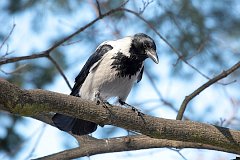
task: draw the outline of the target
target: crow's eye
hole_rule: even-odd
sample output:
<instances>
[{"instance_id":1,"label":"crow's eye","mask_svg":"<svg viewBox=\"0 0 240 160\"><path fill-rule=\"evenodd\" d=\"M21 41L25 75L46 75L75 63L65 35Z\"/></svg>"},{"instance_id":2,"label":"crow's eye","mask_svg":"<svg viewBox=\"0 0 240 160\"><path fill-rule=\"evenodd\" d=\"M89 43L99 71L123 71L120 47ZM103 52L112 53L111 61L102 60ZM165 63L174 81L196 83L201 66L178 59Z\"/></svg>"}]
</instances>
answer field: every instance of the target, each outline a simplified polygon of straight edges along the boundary
<instances>
[{"instance_id":1,"label":"crow's eye","mask_svg":"<svg viewBox=\"0 0 240 160\"><path fill-rule=\"evenodd\" d=\"M144 48L147 49L145 48L150 48L150 43L147 42L143 44Z\"/></svg>"}]
</instances>

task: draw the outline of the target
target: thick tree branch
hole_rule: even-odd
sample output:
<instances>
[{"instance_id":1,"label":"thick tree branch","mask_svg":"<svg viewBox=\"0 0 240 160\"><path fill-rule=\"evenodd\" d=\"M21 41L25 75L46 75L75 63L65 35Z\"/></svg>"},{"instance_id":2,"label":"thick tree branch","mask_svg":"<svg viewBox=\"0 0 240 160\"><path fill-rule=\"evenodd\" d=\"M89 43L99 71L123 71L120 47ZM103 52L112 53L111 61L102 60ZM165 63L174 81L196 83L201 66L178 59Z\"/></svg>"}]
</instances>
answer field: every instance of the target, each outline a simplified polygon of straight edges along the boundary
<instances>
[{"instance_id":1,"label":"thick tree branch","mask_svg":"<svg viewBox=\"0 0 240 160\"><path fill-rule=\"evenodd\" d=\"M125 151L129 151L143 149L159 148L163 147L174 148L182 149L183 148L187 148L192 147L190 148L212 149L218 150L223 149L209 145L205 145L201 143L184 142L171 140L163 139L157 139L151 138L147 136L141 135L137 135L135 136L131 136L102 139L90 139L87 143L81 144L81 146L73 149L67 150L54 154L40 158L35 159L38 160L56 160L60 159L63 160L72 159L80 157L89 156L98 154L103 153L108 153ZM232 151L228 150L224 150L227 152Z\"/></svg>"},{"instance_id":2,"label":"thick tree branch","mask_svg":"<svg viewBox=\"0 0 240 160\"><path fill-rule=\"evenodd\" d=\"M5 110L13 114L16 114L24 116L37 117L52 112L56 112L72 116L105 125L109 124L113 125L144 134L153 138L196 143L200 143L204 145L213 146L218 150L225 151L229 151L232 153L240 154L240 132L221 127L211 125L188 121L171 120L153 117L147 115L143 115L144 120L130 109L124 108L117 106L109 106L111 113L101 105L97 105L93 102L80 99L82 98L41 90L22 90L6 81L0 78L0 110Z\"/></svg>"},{"instance_id":3,"label":"thick tree branch","mask_svg":"<svg viewBox=\"0 0 240 160\"><path fill-rule=\"evenodd\" d=\"M182 118L188 103L195 97L199 94L204 90L213 84L222 79L226 77L238 69L239 69L240 65L240 61L238 62L230 68L228 70L224 71L215 77L211 79L207 82L201 86L189 95L185 97L185 98L180 107L178 114L176 118L177 120L181 120Z\"/></svg>"}]
</instances>

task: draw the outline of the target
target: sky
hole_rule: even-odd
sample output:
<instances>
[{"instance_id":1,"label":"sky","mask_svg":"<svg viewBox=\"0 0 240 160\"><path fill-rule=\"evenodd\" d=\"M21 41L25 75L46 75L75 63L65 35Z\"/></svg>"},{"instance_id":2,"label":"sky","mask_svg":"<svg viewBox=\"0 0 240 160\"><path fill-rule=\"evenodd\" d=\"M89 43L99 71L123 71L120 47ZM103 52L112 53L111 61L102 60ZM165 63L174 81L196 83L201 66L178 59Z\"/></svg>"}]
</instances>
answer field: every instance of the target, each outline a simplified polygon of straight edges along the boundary
<instances>
[{"instance_id":1,"label":"sky","mask_svg":"<svg viewBox=\"0 0 240 160\"><path fill-rule=\"evenodd\" d=\"M43 13L42 21L44 21L43 32L33 32L30 28L33 16L31 10L22 14L13 16L4 23L2 27L3 31L9 31L14 23L16 27L8 42L10 49L14 52L13 56L20 56L42 51L48 48L53 43L41 43L49 41L50 37L54 37L60 33L64 35L68 35L74 31L79 27L84 25L92 20L95 16L94 12L89 12L89 8L82 7L80 11L70 18L63 15L56 18L51 12ZM69 135L49 125L45 125L41 122L26 117L26 123L18 125L16 129L25 137L26 141L22 146L22 151L16 159L29 159L44 156L61 151L67 148L77 147L77 141ZM180 106L185 96L191 93L195 89L207 81L207 80L200 75L195 76L191 82L187 81L177 78L170 77L170 69L173 65L167 56L160 53L166 50L166 44L159 39L156 39L160 63L157 65L152 65L152 72L157 73L159 81L155 80L159 90L164 97L170 97L175 106ZM208 106L215 106L212 112L216 115L208 114L205 123L211 123L218 120L223 117L227 117L232 111L226 108L218 108L219 105L226 106L230 105L229 99L222 99L225 93L222 86L218 85L214 85L204 91L192 101L190 107L194 106L191 110L197 113L199 117L192 117L196 120L200 119L205 112ZM159 99L151 85L145 73L142 80L138 85L137 89L132 90L128 98L127 102L131 104L134 103L141 103L141 100L147 101L150 100L153 102L144 105L145 109L139 106L140 110L150 110L149 114L154 116L171 119L175 119L176 113L167 107L153 101ZM161 148L159 149L152 149L135 151L103 154L91 156L90 160L98 160L103 159L110 160L114 158L116 160L128 160L133 159L146 160L154 159L175 160L173 159L185 160L180 154L170 149ZM67 59L70 64L74 62L74 67L70 67L65 73L73 86L74 79L87 59L88 55L92 53L97 46L90 48L89 41L83 40L78 43L60 48L67 50ZM179 152L187 159L216 159L216 155L229 159L234 158L235 155L221 152L213 151L190 149L183 149ZM69 94L71 92L62 78L59 74L55 79L53 84L47 86L45 89L61 93ZM95 137L101 137L103 133L107 131L110 126L100 128L92 135ZM133 28L126 31L124 36L132 35L142 30L140 29L134 29L138 27L133 25ZM120 129L117 133L111 136L123 136L127 134L126 130ZM233 95L235 91L231 91L234 86L229 86L226 90L230 91ZM99 44L103 41L110 36L104 36ZM192 69L188 66L184 66L184 69L188 70ZM7 65L2 69L11 70ZM191 117L191 112L186 112L186 115ZM87 15L83 14L86 10L87 13L93 13ZM152 63L149 59L146 64ZM0 157L6 158L5 155L0 155ZM5 134L0 131L0 135ZM107 31L102 34L108 34ZM24 63L28 63L26 60ZM146 90L148 91L146 95Z\"/></svg>"}]
</instances>

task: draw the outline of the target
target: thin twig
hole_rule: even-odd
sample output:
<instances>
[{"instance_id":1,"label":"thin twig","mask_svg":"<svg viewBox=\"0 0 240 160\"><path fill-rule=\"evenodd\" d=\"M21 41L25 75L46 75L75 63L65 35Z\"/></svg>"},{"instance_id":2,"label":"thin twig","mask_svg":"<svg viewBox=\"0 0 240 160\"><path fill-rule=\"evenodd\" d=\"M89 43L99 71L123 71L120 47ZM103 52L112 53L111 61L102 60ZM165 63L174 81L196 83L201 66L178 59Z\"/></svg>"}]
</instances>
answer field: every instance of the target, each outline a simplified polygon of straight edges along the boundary
<instances>
[{"instance_id":1,"label":"thin twig","mask_svg":"<svg viewBox=\"0 0 240 160\"><path fill-rule=\"evenodd\" d=\"M11 151L8 153L4 153L0 158L1 159L7 159L8 155L15 153L16 153L20 150L23 149L27 142L29 142L35 135L39 133L39 128L37 129L32 133L31 134L31 135L23 139L23 141L19 144L18 144L11 148ZM43 128L40 133L38 139L37 137L37 141L34 146L36 146L38 143L43 131ZM44 123L43 126L46 126L46 123ZM25 158L28 159L30 158Z\"/></svg>"},{"instance_id":2,"label":"thin twig","mask_svg":"<svg viewBox=\"0 0 240 160\"><path fill-rule=\"evenodd\" d=\"M107 23L104 19L103 22L106 26L106 30L110 30L109 31L111 30L112 34L113 35L117 38L119 38L119 30L118 30L116 25L112 26L114 27L114 29L110 27L109 23L110 24L111 24L112 20L111 16L110 18L109 16ZM96 15L99 15L99 10L98 6L96 6L92 1L88 1L90 2L90 5L93 9L95 11ZM109 22L110 20L111 22Z\"/></svg>"},{"instance_id":3,"label":"thin twig","mask_svg":"<svg viewBox=\"0 0 240 160\"><path fill-rule=\"evenodd\" d=\"M78 30L55 43L53 46L46 50L42 52L26 56L18 57L14 57L2 60L0 60L0 65L9 63L13 63L19 61L30 59L34 59L43 57L47 57L50 53L52 51L61 45L65 42L69 40L73 37L80 33L97 22L98 21L105 17L106 17L117 12L125 10L123 8L128 2L128 0L126 1L116 8L112 9L109 11L103 14L102 15L102 16L95 19L86 25L78 29Z\"/></svg>"},{"instance_id":4,"label":"thin twig","mask_svg":"<svg viewBox=\"0 0 240 160\"><path fill-rule=\"evenodd\" d=\"M218 75L211 79L207 82L201 86L189 95L185 97L184 101L182 103L177 116L176 118L177 120L181 120L186 109L187 104L195 97L199 94L204 90L213 84L222 79L226 77L232 73L233 72L237 70L240 66L240 61L238 62L230 68L228 70L224 71Z\"/></svg>"},{"instance_id":5,"label":"thin twig","mask_svg":"<svg viewBox=\"0 0 240 160\"><path fill-rule=\"evenodd\" d=\"M4 39L1 45L0 46L0 51L4 45L9 38L10 36L13 32L16 25L17 24L13 24L12 28L9 33Z\"/></svg>"},{"instance_id":6,"label":"thin twig","mask_svg":"<svg viewBox=\"0 0 240 160\"><path fill-rule=\"evenodd\" d=\"M66 46L75 44L83 40L81 39L78 40L70 42L63 43L61 46Z\"/></svg>"},{"instance_id":7,"label":"thin twig","mask_svg":"<svg viewBox=\"0 0 240 160\"><path fill-rule=\"evenodd\" d=\"M63 71L57 62L49 55L47 58L53 63L63 78L67 84L70 90L72 90L72 88L68 80Z\"/></svg>"},{"instance_id":8,"label":"thin twig","mask_svg":"<svg viewBox=\"0 0 240 160\"><path fill-rule=\"evenodd\" d=\"M21 71L21 70L25 69L28 65L29 64L23 64L19 66L12 71L9 72L8 70L8 72L0 68L0 71L5 74L8 75L19 75Z\"/></svg>"},{"instance_id":9,"label":"thin twig","mask_svg":"<svg viewBox=\"0 0 240 160\"><path fill-rule=\"evenodd\" d=\"M55 49L61 45L65 42L69 40L76 35L80 33L86 29L94 24L101 19L117 12L122 11L123 8L122 7L128 3L128 0L126 1L116 8L114 9L112 9L104 14L101 14L95 19L83 27L80 28L76 31L70 35L62 39L54 44L53 46L46 50L42 52L26 56L18 57L14 57L6 59L0 60L0 65L6 64L8 63L12 63L24 60L41 58L43 57L47 57L56 67L64 79L70 89L71 89L71 86L69 82L64 74L62 70L55 60L50 56L50 53ZM9 35L12 33L14 27L13 26L12 30ZM100 14L100 8L98 8ZM4 43L6 41L5 39ZM4 44L3 42L2 46Z\"/></svg>"},{"instance_id":10,"label":"thin twig","mask_svg":"<svg viewBox=\"0 0 240 160\"><path fill-rule=\"evenodd\" d=\"M102 15L102 14L99 1L97 0L96 1L98 13L98 16L101 17Z\"/></svg>"},{"instance_id":11,"label":"thin twig","mask_svg":"<svg viewBox=\"0 0 240 160\"><path fill-rule=\"evenodd\" d=\"M169 149L176 152L185 160L187 160L187 159L180 151L182 150L178 149L175 149L171 148Z\"/></svg>"},{"instance_id":12,"label":"thin twig","mask_svg":"<svg viewBox=\"0 0 240 160\"><path fill-rule=\"evenodd\" d=\"M188 61L184 59L181 53L173 46L162 36L152 24L145 19L138 13L132 10L125 8L124 7L124 11L125 11L134 15L140 19L147 24L149 28L153 30L160 38L161 39L171 48L178 57L180 59L191 68L197 72L204 77L208 79L210 79L210 78L199 70L194 66L188 62Z\"/></svg>"},{"instance_id":13,"label":"thin twig","mask_svg":"<svg viewBox=\"0 0 240 160\"><path fill-rule=\"evenodd\" d=\"M149 1L150 0L146 1L142 0L143 8L139 8L139 14L143 14L143 13L148 6L149 5L153 2L153 0Z\"/></svg>"},{"instance_id":14,"label":"thin twig","mask_svg":"<svg viewBox=\"0 0 240 160\"><path fill-rule=\"evenodd\" d=\"M46 127L46 124L43 124L39 134L38 135L37 139L34 144L29 154L25 159L30 159L30 158L34 153L36 149L36 148L39 143L44 132Z\"/></svg>"},{"instance_id":15,"label":"thin twig","mask_svg":"<svg viewBox=\"0 0 240 160\"><path fill-rule=\"evenodd\" d=\"M5 54L0 57L0 61L4 59L8 59L6 57L15 52L13 51L9 52L9 46L10 45L6 44L6 49Z\"/></svg>"},{"instance_id":16,"label":"thin twig","mask_svg":"<svg viewBox=\"0 0 240 160\"><path fill-rule=\"evenodd\" d=\"M178 112L178 110L172 105L174 104L172 104L163 98L162 94L160 92L157 87L157 86L153 80L148 72L149 71L145 71L146 74L151 84L158 96L161 102L162 100L163 104L168 106L175 111Z\"/></svg>"},{"instance_id":17,"label":"thin twig","mask_svg":"<svg viewBox=\"0 0 240 160\"><path fill-rule=\"evenodd\" d=\"M229 99L229 104L230 102L232 106L232 110L230 116L227 116L229 117L225 120L224 125L225 127L229 127L233 122L234 121L236 121L238 116L238 113L240 112L238 112L240 108L238 106L240 105L240 101L237 99L231 96L230 96L225 87L222 87L224 93L227 98Z\"/></svg>"}]
</instances>

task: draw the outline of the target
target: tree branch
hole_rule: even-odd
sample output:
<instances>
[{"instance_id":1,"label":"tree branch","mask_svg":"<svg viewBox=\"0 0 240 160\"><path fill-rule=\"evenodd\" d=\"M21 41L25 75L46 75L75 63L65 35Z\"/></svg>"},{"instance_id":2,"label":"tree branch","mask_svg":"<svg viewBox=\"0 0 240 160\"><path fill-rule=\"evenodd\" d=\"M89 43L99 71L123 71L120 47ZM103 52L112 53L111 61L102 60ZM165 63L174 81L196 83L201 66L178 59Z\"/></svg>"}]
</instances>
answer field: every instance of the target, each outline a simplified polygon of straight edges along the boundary
<instances>
[{"instance_id":1,"label":"tree branch","mask_svg":"<svg viewBox=\"0 0 240 160\"><path fill-rule=\"evenodd\" d=\"M178 112L178 109L175 108L173 104L168 101L164 99L162 95L158 89L156 84L154 82L152 77L151 79L151 76L149 72L147 71L145 71L146 74L151 84L158 96L160 100L164 105L168 106L173 110L176 112Z\"/></svg>"},{"instance_id":2,"label":"tree branch","mask_svg":"<svg viewBox=\"0 0 240 160\"><path fill-rule=\"evenodd\" d=\"M86 143L80 145L82 146L79 147L67 150L47 156L35 159L38 160L59 160L57 159L65 160L77 158L79 157L90 156L102 153L108 153L125 151L129 151L143 149L160 148L167 147L180 149L187 148L191 148L212 149L218 150L222 148L220 148L209 145L205 145L201 143L195 143L178 141L163 139L157 139L151 138L147 136L141 135L138 135L134 136L128 136L112 138L102 139L91 139ZM224 151L228 152L231 150L226 150Z\"/></svg>"},{"instance_id":3,"label":"tree branch","mask_svg":"<svg viewBox=\"0 0 240 160\"><path fill-rule=\"evenodd\" d=\"M65 42L69 40L86 29L94 24L98 21L102 19L103 18L120 11L123 11L123 6L127 4L128 2L128 0L127 0L119 6L103 14L92 21L86 25L80 28L76 31L60 40L57 42L52 46L46 50L42 52L26 56L18 57L14 57L2 60L0 60L0 65L4 64L11 63L24 60L33 59L44 57L46 57L54 50Z\"/></svg>"},{"instance_id":4,"label":"tree branch","mask_svg":"<svg viewBox=\"0 0 240 160\"><path fill-rule=\"evenodd\" d=\"M186 109L187 105L190 101L204 90L213 84L222 79L226 77L232 73L233 72L237 70L240 66L240 61L238 62L230 68L228 70L224 71L215 77L211 79L207 82L201 86L192 93L190 95L186 96L180 107L178 114L176 118L177 120L181 120Z\"/></svg>"},{"instance_id":5,"label":"tree branch","mask_svg":"<svg viewBox=\"0 0 240 160\"><path fill-rule=\"evenodd\" d=\"M126 12L130 13L134 15L144 22L145 23L146 23L148 27L156 33L159 37L161 39L168 45L177 56L179 60L181 60L191 68L207 79L211 79L210 78L199 70L194 66L187 61L187 60L183 58L182 54L170 43L160 34L154 26L139 14L139 13L129 9L126 8L122 9Z\"/></svg>"},{"instance_id":6,"label":"tree branch","mask_svg":"<svg viewBox=\"0 0 240 160\"><path fill-rule=\"evenodd\" d=\"M6 42L10 37L12 34L16 26L16 24L13 24L12 28L8 34L3 40L3 41L0 46L0 52L2 48ZM6 52L6 54L7 54L7 53Z\"/></svg>"},{"instance_id":7,"label":"tree branch","mask_svg":"<svg viewBox=\"0 0 240 160\"><path fill-rule=\"evenodd\" d=\"M60 74L63 78L67 84L70 90L72 90L72 88L68 80L63 71L57 62L56 62L49 54L47 58L55 65L55 66L59 72Z\"/></svg>"},{"instance_id":8,"label":"tree branch","mask_svg":"<svg viewBox=\"0 0 240 160\"><path fill-rule=\"evenodd\" d=\"M0 61L0 65L11 63L12 63L25 60L34 59L45 57L48 57L46 56L50 53L48 51L44 51L40 53L35 53L27 56L15 57L8 58L1 60Z\"/></svg>"},{"instance_id":9,"label":"tree branch","mask_svg":"<svg viewBox=\"0 0 240 160\"><path fill-rule=\"evenodd\" d=\"M96 105L93 101L84 100L78 97L42 90L22 90L1 78L0 80L0 110L4 110L9 112L15 114L37 118L50 113L55 112L63 114L94 122L98 124L107 125L109 124L144 134L153 138L170 140L186 142L199 143L206 145L211 149L223 151L228 151L232 153L240 154L240 132L226 128L212 125L188 121L182 121L158 118L146 115L139 116L130 109L124 108L117 106L109 106L109 110L106 110L103 105ZM209 147L213 146L213 148Z\"/></svg>"},{"instance_id":10,"label":"tree branch","mask_svg":"<svg viewBox=\"0 0 240 160\"><path fill-rule=\"evenodd\" d=\"M98 16L101 17L102 15L100 4L98 0L96 0L97 8L98 12Z\"/></svg>"},{"instance_id":11,"label":"tree branch","mask_svg":"<svg viewBox=\"0 0 240 160\"><path fill-rule=\"evenodd\" d=\"M70 89L71 89L71 86L64 73L58 64L50 55L50 53L65 42L69 40L73 37L80 33L86 29L94 24L101 19L117 12L122 11L122 7L128 3L128 0L126 1L116 8L114 9L112 9L104 14L102 14L100 9L100 5L98 1L96 1L98 6L99 12L99 16L95 19L86 25L78 29L78 30L62 39L57 42L49 48L46 50L39 53L36 53L31 55L18 57L14 57L8 58L0 59L0 66L4 64L12 63L25 60L35 59L45 57L49 59L55 66L63 78ZM15 24L7 37L0 46L0 50L1 49L5 42L9 37L13 31Z\"/></svg>"}]
</instances>

